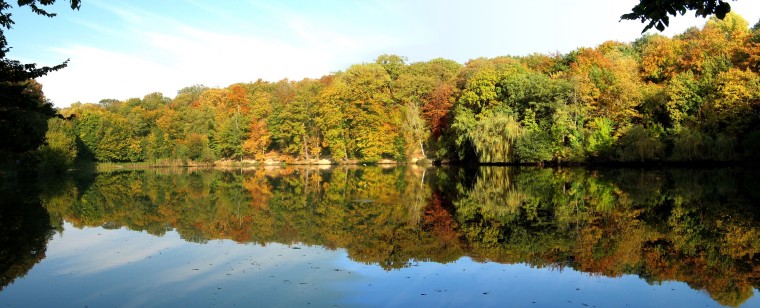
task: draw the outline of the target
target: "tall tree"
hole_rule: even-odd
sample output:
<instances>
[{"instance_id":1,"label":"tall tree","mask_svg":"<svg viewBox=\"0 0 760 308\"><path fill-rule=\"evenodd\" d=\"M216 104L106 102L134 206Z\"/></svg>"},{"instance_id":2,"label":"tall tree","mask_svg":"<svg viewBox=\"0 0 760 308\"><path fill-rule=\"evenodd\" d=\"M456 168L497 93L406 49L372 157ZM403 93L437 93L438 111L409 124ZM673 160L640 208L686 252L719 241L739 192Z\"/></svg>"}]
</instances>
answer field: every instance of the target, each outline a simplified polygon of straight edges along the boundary
<instances>
[{"instance_id":1,"label":"tall tree","mask_svg":"<svg viewBox=\"0 0 760 308\"><path fill-rule=\"evenodd\" d=\"M244 128L240 126L238 120L233 117L224 121L215 135L214 135L212 148L216 151L216 155L221 158L240 159L243 157L243 142L245 138L245 132Z\"/></svg>"},{"instance_id":2,"label":"tall tree","mask_svg":"<svg viewBox=\"0 0 760 308\"><path fill-rule=\"evenodd\" d=\"M37 148L43 143L47 126L48 119L57 115L51 103L46 100L42 93L42 86L31 79L22 79L11 81L0 81L0 130L4 134L3 140L0 144L0 153L15 154L23 153ZM0 68L0 76L8 72ZM3 75L0 79L5 79Z\"/></svg>"},{"instance_id":3,"label":"tall tree","mask_svg":"<svg viewBox=\"0 0 760 308\"><path fill-rule=\"evenodd\" d=\"M8 59L7 54L10 49L4 31L11 29L13 24L12 15L8 10L13 6L4 0L0 0L0 130L4 135L4 141L0 142L0 156L13 155L35 149L43 143L45 133L47 129L47 120L57 114L52 105L42 94L40 86L31 80L42 76L65 67L68 60L61 64L50 67L45 66L38 68L36 64L23 64L19 61ZM54 18L55 14L44 10L43 7L53 4L56 0L19 0L18 6L27 6L36 14ZM80 0L70 0L71 8L78 9L80 5Z\"/></svg>"},{"instance_id":4,"label":"tall tree","mask_svg":"<svg viewBox=\"0 0 760 308\"><path fill-rule=\"evenodd\" d=\"M348 103L346 98L346 94L348 90L345 82L340 78L323 78L326 85L324 89L319 93L317 111L317 116L316 123L323 135L322 145L327 149L326 153L334 159L338 161L355 157L348 151L348 142L349 124L352 119L352 114L347 112L348 108Z\"/></svg>"},{"instance_id":5,"label":"tall tree","mask_svg":"<svg viewBox=\"0 0 760 308\"><path fill-rule=\"evenodd\" d=\"M339 77L347 84L346 92L347 108L343 111L351 115L348 124L348 150L359 158L366 160L378 160L385 156L395 156L400 153L396 152L395 142L399 134L398 127L402 116L400 110L393 102L388 85L391 79L386 70L380 64L360 64L352 66Z\"/></svg>"}]
</instances>

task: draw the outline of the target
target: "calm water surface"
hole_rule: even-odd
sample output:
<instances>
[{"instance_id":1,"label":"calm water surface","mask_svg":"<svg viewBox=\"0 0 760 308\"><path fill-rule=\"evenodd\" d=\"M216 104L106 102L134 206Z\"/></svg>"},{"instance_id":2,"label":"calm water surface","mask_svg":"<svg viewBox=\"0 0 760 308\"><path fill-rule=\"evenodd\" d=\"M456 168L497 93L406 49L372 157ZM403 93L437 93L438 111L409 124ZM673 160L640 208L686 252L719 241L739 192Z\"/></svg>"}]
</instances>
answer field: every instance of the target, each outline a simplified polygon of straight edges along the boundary
<instances>
[{"instance_id":1,"label":"calm water surface","mask_svg":"<svg viewBox=\"0 0 760 308\"><path fill-rule=\"evenodd\" d=\"M760 306L758 291L760 284L760 177L755 172L729 169L689 170L609 170L484 167L472 169L403 167L393 168L368 167L328 169L282 168L245 171L163 170L111 172L58 180L52 183L6 184L3 188L0 233L0 307L293 306L364 307L387 306L648 307Z\"/></svg>"}]
</instances>

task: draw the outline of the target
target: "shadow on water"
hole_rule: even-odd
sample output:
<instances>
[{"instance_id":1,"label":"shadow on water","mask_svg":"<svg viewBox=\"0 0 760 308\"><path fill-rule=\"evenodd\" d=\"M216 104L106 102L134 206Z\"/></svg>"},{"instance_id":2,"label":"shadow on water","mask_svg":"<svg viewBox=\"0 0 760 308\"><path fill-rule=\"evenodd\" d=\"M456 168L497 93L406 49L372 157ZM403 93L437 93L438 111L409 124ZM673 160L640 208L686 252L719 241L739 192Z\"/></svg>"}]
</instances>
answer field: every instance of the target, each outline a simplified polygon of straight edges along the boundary
<instances>
[{"instance_id":1,"label":"shadow on water","mask_svg":"<svg viewBox=\"0 0 760 308\"><path fill-rule=\"evenodd\" d=\"M55 232L50 223L50 217L47 210L41 204L39 188L32 184L15 182L0 182L0 291L19 277L23 276L45 257L47 243Z\"/></svg>"}]
</instances>

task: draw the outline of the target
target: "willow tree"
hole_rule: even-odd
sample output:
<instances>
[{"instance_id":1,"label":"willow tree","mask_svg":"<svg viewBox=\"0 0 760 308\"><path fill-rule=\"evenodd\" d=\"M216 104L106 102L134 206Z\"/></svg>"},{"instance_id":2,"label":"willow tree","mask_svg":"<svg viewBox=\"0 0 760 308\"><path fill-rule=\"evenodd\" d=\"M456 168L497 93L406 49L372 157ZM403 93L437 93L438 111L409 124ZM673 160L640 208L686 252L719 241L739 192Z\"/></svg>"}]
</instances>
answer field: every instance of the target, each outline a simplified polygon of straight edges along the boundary
<instances>
[{"instance_id":1,"label":"willow tree","mask_svg":"<svg viewBox=\"0 0 760 308\"><path fill-rule=\"evenodd\" d=\"M425 140L428 139L429 131L420 115L421 113L419 103L415 102L409 102L404 105L404 121L402 126L408 141L414 144L414 146L418 146L422 157L426 157L424 145ZM412 147L406 146L410 148Z\"/></svg>"},{"instance_id":2,"label":"willow tree","mask_svg":"<svg viewBox=\"0 0 760 308\"><path fill-rule=\"evenodd\" d=\"M480 115L478 120L475 125L474 129L469 132L468 136L475 148L481 162L513 162L514 150L515 145L522 133L521 125L513 116L500 112L488 112Z\"/></svg>"}]
</instances>

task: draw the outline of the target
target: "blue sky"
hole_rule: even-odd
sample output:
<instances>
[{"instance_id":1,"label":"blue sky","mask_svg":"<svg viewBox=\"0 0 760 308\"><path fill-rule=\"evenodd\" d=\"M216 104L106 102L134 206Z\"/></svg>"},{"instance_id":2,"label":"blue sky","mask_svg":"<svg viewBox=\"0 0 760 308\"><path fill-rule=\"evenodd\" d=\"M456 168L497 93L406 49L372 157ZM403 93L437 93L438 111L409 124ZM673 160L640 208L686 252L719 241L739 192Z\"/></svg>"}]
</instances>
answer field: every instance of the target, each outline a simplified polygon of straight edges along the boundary
<instances>
[{"instance_id":1,"label":"blue sky","mask_svg":"<svg viewBox=\"0 0 760 308\"><path fill-rule=\"evenodd\" d=\"M10 58L47 65L54 65L70 58L69 67L39 79L46 95L59 108L78 101L95 103L104 98L127 99L158 91L172 98L180 88L196 84L225 88L232 83L265 80L314 78L345 69L352 64L374 61L377 56L385 53L406 56L412 63L442 57L462 63L474 58L558 52L565 53L580 47L593 47L608 40L629 42L639 37L643 24L632 21L619 21L619 16L630 11L638 0L540 0L522 1L472 0L468 1L376 0L355 1L319 0L266 1L262 0L128 0L84 0L80 11L70 11L65 0L52 7L60 16L50 19L35 15L24 9L12 11L16 24L7 34L11 47ZM733 8L753 25L760 19L760 1L741 0L731 3ZM671 21L671 27L663 34L674 35L691 26L702 26L706 20L688 14Z\"/></svg>"}]
</instances>

